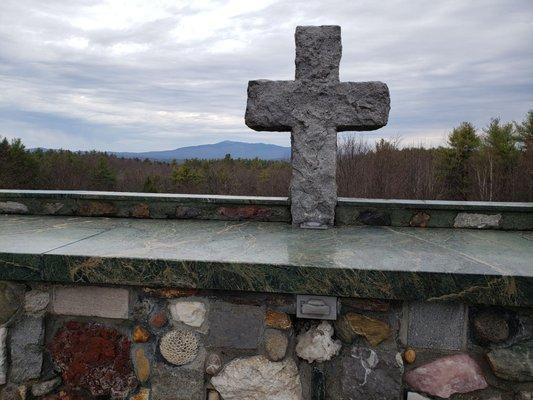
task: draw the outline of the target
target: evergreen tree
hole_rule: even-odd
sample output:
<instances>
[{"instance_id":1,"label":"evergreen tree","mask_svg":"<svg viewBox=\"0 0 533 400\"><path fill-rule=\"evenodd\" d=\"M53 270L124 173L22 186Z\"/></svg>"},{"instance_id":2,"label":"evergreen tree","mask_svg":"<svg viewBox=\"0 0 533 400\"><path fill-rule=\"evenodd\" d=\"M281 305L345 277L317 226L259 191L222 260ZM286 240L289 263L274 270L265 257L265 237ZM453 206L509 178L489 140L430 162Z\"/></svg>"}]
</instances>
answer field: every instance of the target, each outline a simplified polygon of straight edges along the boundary
<instances>
[{"instance_id":1,"label":"evergreen tree","mask_svg":"<svg viewBox=\"0 0 533 400\"><path fill-rule=\"evenodd\" d=\"M515 123L515 127L517 135L517 140L521 149L527 149L533 147L533 110L529 110L526 116L521 124Z\"/></svg>"},{"instance_id":2,"label":"evergreen tree","mask_svg":"<svg viewBox=\"0 0 533 400\"><path fill-rule=\"evenodd\" d=\"M468 122L463 122L458 127L454 128L448 138L447 143L449 147L445 148L440 148L437 163L439 177L444 181L444 185L448 198L462 200L467 200L471 183L470 173L472 158L480 146L481 141L474 126Z\"/></svg>"},{"instance_id":3,"label":"evergreen tree","mask_svg":"<svg viewBox=\"0 0 533 400\"><path fill-rule=\"evenodd\" d=\"M106 156L100 156L98 160L94 171L92 175L92 185L95 189L100 190L113 190L115 186L116 182L116 174L110 167Z\"/></svg>"}]
</instances>

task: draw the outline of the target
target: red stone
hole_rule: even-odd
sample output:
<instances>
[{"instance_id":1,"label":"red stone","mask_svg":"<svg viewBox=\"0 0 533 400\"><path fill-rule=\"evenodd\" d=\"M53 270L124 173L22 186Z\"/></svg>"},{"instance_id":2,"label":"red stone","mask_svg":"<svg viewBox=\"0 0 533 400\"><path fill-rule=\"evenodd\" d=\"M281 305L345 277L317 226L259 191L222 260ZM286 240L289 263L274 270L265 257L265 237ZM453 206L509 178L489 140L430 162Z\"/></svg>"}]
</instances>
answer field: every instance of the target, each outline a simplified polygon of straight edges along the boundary
<instances>
[{"instance_id":1,"label":"red stone","mask_svg":"<svg viewBox=\"0 0 533 400\"><path fill-rule=\"evenodd\" d=\"M83 216L112 216L116 214L117 210L115 206L111 203L98 201L91 201L87 202L83 202L79 207L76 214Z\"/></svg>"},{"instance_id":2,"label":"red stone","mask_svg":"<svg viewBox=\"0 0 533 400\"><path fill-rule=\"evenodd\" d=\"M133 207L131 212L131 216L135 218L149 218L150 216L150 209L148 204L144 203L140 203L138 204L137 204Z\"/></svg>"},{"instance_id":3,"label":"red stone","mask_svg":"<svg viewBox=\"0 0 533 400\"><path fill-rule=\"evenodd\" d=\"M130 341L123 335L116 330L97 324L88 324L71 321L65 324L56 334L49 346L53 360L60 369L67 394L64 400L75 400L80 397L76 394L79 389L84 389L90 392L92 396L121 397L126 397L129 392L137 386L137 381L134 374L130 358Z\"/></svg>"},{"instance_id":4,"label":"red stone","mask_svg":"<svg viewBox=\"0 0 533 400\"><path fill-rule=\"evenodd\" d=\"M161 311L156 313L151 317L150 321L150 325L154 327L155 328L160 328L164 326L167 322L167 317L165 311Z\"/></svg>"},{"instance_id":5,"label":"red stone","mask_svg":"<svg viewBox=\"0 0 533 400\"><path fill-rule=\"evenodd\" d=\"M468 354L459 354L458 355L446 356L412 370L406 373L405 378L406 383L416 391L423 392L437 397L447 398L456 393L465 393L486 388L488 386L479 366Z\"/></svg>"},{"instance_id":6,"label":"red stone","mask_svg":"<svg viewBox=\"0 0 533 400\"><path fill-rule=\"evenodd\" d=\"M272 209L263 207L253 206L245 206L243 207L222 207L218 208L218 214L231 219L244 220L252 219L253 220L268 220L272 215Z\"/></svg>"}]
</instances>

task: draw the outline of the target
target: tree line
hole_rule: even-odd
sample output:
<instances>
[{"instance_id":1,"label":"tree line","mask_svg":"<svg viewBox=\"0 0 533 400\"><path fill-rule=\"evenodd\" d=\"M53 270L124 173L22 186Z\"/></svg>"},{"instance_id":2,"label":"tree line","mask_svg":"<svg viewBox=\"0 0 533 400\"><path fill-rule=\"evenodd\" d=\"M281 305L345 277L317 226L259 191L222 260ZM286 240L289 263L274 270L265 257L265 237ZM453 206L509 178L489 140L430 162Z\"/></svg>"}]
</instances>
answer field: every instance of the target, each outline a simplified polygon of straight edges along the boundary
<instances>
[{"instance_id":1,"label":"tree line","mask_svg":"<svg viewBox=\"0 0 533 400\"><path fill-rule=\"evenodd\" d=\"M496 118L491 120L485 128L479 130L468 122L463 122L449 133L446 145L437 148L401 147L399 141L382 139L372 146L361 138L351 137L339 143L337 177L339 196L376 198L469 200L500 201L533 201L533 110L530 110L522 122L502 122ZM224 159L214 160L195 159L169 162L122 158L102 152L74 152L66 150L27 150L20 139L8 140L0 137L0 188L25 189L101 190L147 192L223 194L265 196L284 196L288 195L291 170L289 161L269 161L257 159L234 159L228 154Z\"/></svg>"}]
</instances>

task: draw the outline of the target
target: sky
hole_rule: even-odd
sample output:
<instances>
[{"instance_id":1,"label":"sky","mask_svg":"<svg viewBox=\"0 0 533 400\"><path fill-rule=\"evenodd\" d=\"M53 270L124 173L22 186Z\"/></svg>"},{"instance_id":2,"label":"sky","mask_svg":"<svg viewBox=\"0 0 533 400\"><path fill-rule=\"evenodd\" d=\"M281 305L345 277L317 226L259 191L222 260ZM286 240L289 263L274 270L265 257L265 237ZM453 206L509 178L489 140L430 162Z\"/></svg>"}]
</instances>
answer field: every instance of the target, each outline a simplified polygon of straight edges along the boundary
<instances>
[{"instance_id":1,"label":"sky","mask_svg":"<svg viewBox=\"0 0 533 400\"><path fill-rule=\"evenodd\" d=\"M343 81L379 80L388 84L391 95L390 123L380 130L358 134L372 142L378 138L399 139L403 145L437 146L444 143L447 133L462 121L471 121L481 130L492 117L520 121L533 104L533 0L379 0L291 0L285 1L261 0L167 0L0 0L0 136L21 138L27 147L64 148L75 150L142 151L167 149L230 140L290 145L290 133L252 131L244 125L247 81L254 79L294 79L294 30L297 25L341 25L343 49L340 76Z\"/></svg>"}]
</instances>

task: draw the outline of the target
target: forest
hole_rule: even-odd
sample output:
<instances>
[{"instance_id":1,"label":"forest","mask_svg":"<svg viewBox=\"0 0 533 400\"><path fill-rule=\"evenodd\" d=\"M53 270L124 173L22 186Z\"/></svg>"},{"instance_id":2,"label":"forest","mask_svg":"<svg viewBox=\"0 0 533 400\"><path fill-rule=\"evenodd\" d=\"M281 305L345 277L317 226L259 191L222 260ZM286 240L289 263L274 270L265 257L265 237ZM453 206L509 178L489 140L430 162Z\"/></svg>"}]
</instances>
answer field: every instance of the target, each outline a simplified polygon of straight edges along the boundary
<instances>
[{"instance_id":1,"label":"forest","mask_svg":"<svg viewBox=\"0 0 533 400\"><path fill-rule=\"evenodd\" d=\"M437 148L404 147L399 140L381 140L372 146L359 136L351 136L339 142L337 173L338 195L344 197L375 198L505 201L533 201L533 110L529 110L522 122L502 122L499 118L492 119L482 130L465 121L450 131L445 145ZM217 194L266 196L288 196L291 171L290 161L268 161L257 159L233 159L229 153L224 159L214 160L191 159L168 162L121 158L102 152L75 152L67 150L27 150L20 139L0 138L0 189L48 189Z\"/></svg>"}]
</instances>

